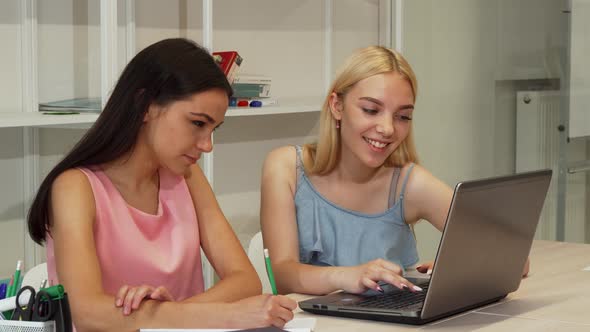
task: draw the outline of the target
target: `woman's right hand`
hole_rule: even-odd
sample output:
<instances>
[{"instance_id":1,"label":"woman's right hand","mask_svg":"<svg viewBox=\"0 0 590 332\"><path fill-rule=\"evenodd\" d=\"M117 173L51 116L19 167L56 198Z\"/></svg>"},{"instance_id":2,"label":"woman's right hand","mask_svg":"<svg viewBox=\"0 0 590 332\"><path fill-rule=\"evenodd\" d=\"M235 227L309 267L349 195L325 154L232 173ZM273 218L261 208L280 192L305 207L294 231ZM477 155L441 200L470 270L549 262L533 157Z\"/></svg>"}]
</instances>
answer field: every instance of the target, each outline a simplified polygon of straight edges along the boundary
<instances>
[{"instance_id":1,"label":"woman's right hand","mask_svg":"<svg viewBox=\"0 0 590 332\"><path fill-rule=\"evenodd\" d=\"M384 292L377 282L384 281L402 290L406 289L412 291L422 291L420 287L416 286L407 280L402 275L403 271L401 267L394 263L381 259L377 259L361 265L348 267L343 267L341 272L337 274L336 285L343 290L350 293L361 293L369 289Z\"/></svg>"},{"instance_id":2,"label":"woman's right hand","mask_svg":"<svg viewBox=\"0 0 590 332\"><path fill-rule=\"evenodd\" d=\"M264 294L243 299L232 303L231 316L231 325L242 328L246 327L250 328L271 326L272 325L281 328L289 321L292 320L294 315L292 311L297 308L297 303L293 300L286 296L280 295L275 296L268 294Z\"/></svg>"},{"instance_id":3,"label":"woman's right hand","mask_svg":"<svg viewBox=\"0 0 590 332\"><path fill-rule=\"evenodd\" d=\"M132 286L124 285L119 290L115 298L115 307L122 307L122 311L124 316L130 315L133 310L137 310L142 301L150 299L162 301L174 301L173 297L164 286L155 287L147 285L137 286Z\"/></svg>"}]
</instances>

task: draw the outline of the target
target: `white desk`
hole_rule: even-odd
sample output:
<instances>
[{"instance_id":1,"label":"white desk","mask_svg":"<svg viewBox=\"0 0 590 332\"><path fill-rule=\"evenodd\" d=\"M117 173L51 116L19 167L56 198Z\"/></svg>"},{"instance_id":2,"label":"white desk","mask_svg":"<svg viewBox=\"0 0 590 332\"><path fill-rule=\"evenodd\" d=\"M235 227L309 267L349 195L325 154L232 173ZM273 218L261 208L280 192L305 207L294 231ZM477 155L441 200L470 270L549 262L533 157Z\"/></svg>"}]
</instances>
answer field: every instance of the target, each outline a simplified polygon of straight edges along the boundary
<instances>
[{"instance_id":1,"label":"white desk","mask_svg":"<svg viewBox=\"0 0 590 332\"><path fill-rule=\"evenodd\" d=\"M562 332L577 331L590 331L590 271L582 271L590 265L590 245L542 241L535 241L531 253L531 270L529 276L522 281L519 289L500 302L421 326L417 326L324 316L306 313L297 308L296 317L315 317L317 321L315 332L365 331L378 332L382 331L386 332L417 330L452 331L554 331ZM292 296L296 301L310 297L297 294Z\"/></svg>"}]
</instances>

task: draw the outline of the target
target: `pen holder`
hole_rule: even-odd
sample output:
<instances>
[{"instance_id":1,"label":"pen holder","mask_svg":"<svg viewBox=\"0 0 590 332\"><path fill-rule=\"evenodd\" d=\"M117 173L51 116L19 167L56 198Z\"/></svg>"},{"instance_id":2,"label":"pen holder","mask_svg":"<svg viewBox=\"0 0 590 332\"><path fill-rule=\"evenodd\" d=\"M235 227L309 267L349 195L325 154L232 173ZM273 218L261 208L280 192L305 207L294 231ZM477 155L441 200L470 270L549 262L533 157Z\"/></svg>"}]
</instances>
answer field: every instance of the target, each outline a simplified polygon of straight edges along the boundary
<instances>
[{"instance_id":1,"label":"pen holder","mask_svg":"<svg viewBox=\"0 0 590 332\"><path fill-rule=\"evenodd\" d=\"M55 322L55 332L72 332L72 323L70 307L67 294L68 293L64 293L62 298L52 299L52 305L56 308L55 313L51 320Z\"/></svg>"},{"instance_id":2,"label":"pen holder","mask_svg":"<svg viewBox=\"0 0 590 332\"><path fill-rule=\"evenodd\" d=\"M67 293L63 293L60 297L51 299L51 306L55 309L54 313L47 322L42 322L18 321L12 320L0 320L0 332L72 332L73 328L72 324L70 308ZM11 318L9 316L5 318Z\"/></svg>"},{"instance_id":3,"label":"pen holder","mask_svg":"<svg viewBox=\"0 0 590 332\"><path fill-rule=\"evenodd\" d=\"M20 321L4 320L0 320L0 332L56 332L56 325L55 321L40 322Z\"/></svg>"}]
</instances>

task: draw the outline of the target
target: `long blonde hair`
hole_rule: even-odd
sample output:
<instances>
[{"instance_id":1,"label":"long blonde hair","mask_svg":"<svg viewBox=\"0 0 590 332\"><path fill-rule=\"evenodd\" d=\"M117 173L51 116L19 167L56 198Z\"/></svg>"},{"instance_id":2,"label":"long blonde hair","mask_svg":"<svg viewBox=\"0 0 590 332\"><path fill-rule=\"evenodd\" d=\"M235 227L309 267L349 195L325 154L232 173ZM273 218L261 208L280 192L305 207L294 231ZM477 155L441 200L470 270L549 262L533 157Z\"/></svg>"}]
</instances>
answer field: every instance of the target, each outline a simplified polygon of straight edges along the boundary
<instances>
[{"instance_id":1,"label":"long blonde hair","mask_svg":"<svg viewBox=\"0 0 590 332\"><path fill-rule=\"evenodd\" d=\"M335 93L342 99L356 83L366 78L383 73L397 73L407 80L411 87L415 103L417 92L417 80L412 68L403 56L394 50L379 46L371 46L355 51L345 62L339 71L324 102L320 116L319 136L317 143L305 144L306 158L303 158L306 171L312 174L325 175L335 168L339 159L340 147L341 143L339 130L336 126L336 122L332 116L329 105L331 94ZM408 135L396 150L386 160L385 165L400 167L410 162L418 163L418 158L414 143L412 126L411 123Z\"/></svg>"}]
</instances>

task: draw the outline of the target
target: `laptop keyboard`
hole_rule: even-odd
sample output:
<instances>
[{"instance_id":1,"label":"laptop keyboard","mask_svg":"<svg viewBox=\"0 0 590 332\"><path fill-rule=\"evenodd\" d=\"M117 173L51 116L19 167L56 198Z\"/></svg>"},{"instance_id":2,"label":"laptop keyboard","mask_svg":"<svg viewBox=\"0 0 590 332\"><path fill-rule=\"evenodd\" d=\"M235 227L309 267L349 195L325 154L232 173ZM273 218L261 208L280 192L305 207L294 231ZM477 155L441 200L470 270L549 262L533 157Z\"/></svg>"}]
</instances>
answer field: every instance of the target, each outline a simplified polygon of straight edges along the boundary
<instances>
[{"instance_id":1,"label":"laptop keyboard","mask_svg":"<svg viewBox=\"0 0 590 332\"><path fill-rule=\"evenodd\" d=\"M355 304L357 306L374 308L397 309L412 307L423 302L425 298L428 285L420 285L424 291L419 292L401 291L397 291L389 293L372 296L362 301Z\"/></svg>"}]
</instances>

